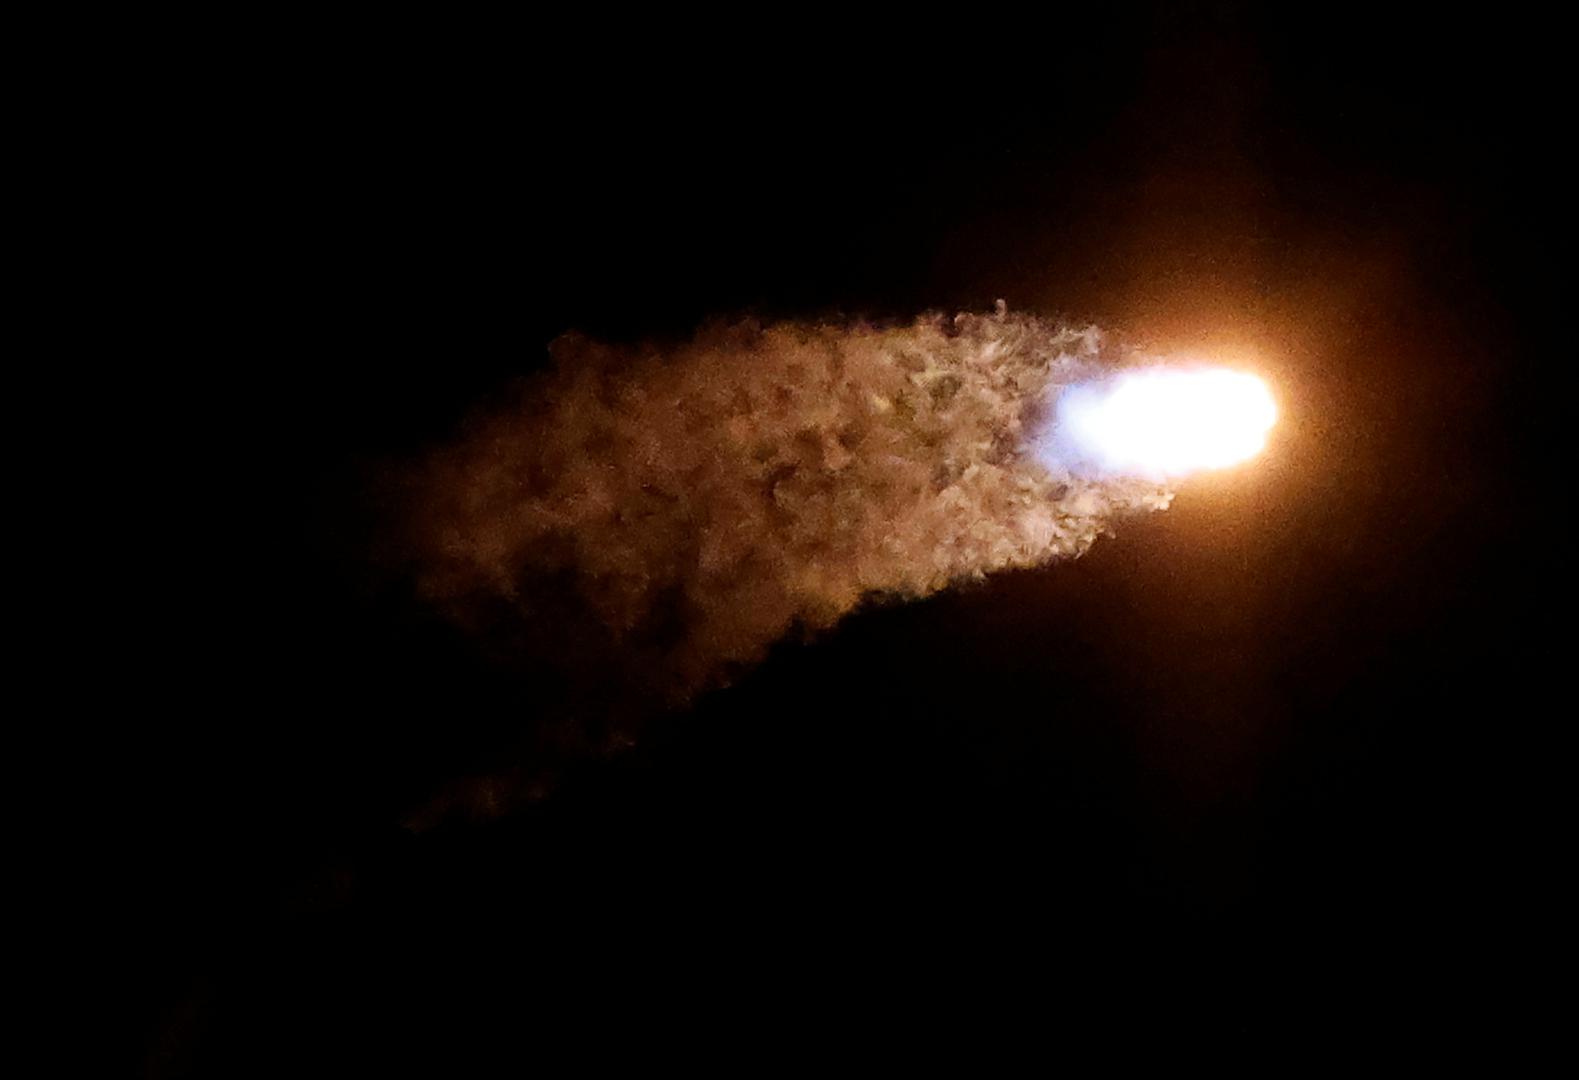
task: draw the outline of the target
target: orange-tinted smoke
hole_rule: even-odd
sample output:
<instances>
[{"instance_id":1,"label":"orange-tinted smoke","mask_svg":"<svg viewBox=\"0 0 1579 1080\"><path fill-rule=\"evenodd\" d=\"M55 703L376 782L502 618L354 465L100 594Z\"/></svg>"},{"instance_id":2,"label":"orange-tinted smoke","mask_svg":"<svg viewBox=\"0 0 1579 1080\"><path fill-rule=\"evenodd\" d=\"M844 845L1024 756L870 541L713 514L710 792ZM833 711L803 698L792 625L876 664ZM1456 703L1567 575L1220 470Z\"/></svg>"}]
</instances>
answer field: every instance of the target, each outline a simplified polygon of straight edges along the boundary
<instances>
[{"instance_id":1,"label":"orange-tinted smoke","mask_svg":"<svg viewBox=\"0 0 1579 1080\"><path fill-rule=\"evenodd\" d=\"M1167 507L1171 493L1154 481L1072 475L1030 451L1059 387L1106 369L1101 334L1007 313L991 315L930 316L902 326L747 323L715 327L676 348L614 348L569 335L553 344L554 369L525 388L520 406L485 417L424 470L417 515L421 588L460 619L497 629L511 626L573 667L673 704L722 682L795 627L824 628L870 597L926 595L958 580L1083 553L1118 511Z\"/></svg>"}]
</instances>

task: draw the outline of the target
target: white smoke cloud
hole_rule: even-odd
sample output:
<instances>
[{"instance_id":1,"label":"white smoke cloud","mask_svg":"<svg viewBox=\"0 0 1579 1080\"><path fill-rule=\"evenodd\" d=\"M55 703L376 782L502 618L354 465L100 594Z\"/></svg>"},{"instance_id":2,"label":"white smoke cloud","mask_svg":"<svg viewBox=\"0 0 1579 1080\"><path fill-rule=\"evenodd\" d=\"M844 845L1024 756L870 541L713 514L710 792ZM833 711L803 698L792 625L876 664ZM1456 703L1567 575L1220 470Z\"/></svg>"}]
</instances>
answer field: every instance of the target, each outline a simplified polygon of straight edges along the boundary
<instances>
[{"instance_id":1,"label":"white smoke cloud","mask_svg":"<svg viewBox=\"0 0 1579 1080\"><path fill-rule=\"evenodd\" d=\"M744 323L714 326L677 348L615 348L570 335L553 344L554 369L525 387L518 407L484 417L424 469L416 518L421 584L426 595L473 625L510 626L606 688L615 683L674 704L723 681L795 628L825 628L869 597L921 597L960 580L1079 555L1124 511L1166 508L1172 496L1165 483L1066 467L1045 449L1060 390L1107 374L1119 360L1097 332L1006 313L990 315L930 316L902 326Z\"/></svg>"}]
</instances>

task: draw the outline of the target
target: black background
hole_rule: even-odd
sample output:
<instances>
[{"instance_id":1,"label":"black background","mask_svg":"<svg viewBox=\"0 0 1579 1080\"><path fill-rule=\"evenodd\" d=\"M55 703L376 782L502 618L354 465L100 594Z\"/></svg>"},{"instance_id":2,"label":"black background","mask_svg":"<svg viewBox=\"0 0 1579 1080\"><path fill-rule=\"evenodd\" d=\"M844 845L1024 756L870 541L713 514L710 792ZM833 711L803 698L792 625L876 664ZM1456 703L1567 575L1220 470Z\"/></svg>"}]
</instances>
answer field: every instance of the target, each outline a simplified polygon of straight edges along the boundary
<instances>
[{"instance_id":1,"label":"black background","mask_svg":"<svg viewBox=\"0 0 1579 1080\"><path fill-rule=\"evenodd\" d=\"M1553 28L1509 10L1451 17L1425 10L1188 4L1109 15L978 9L857 22L848 10L682 20L670 13L311 22L225 34L171 91L172 110L136 165L169 178L171 319L192 351L158 368L188 423L149 433L173 492L158 595L178 598L127 685L140 715L116 737L129 791L111 817L127 1012L152 1075L349 1072L425 1065L467 1075L478 1057L522 1070L579 1060L883 1061L964 1045L971 1062L1016 1047L1053 1062L1095 1032L1112 1048L1262 1047L1286 1061L1333 1042L1386 1037L1409 1052L1509 1051L1544 1015L1519 992L1539 984L1551 795L1540 748L1562 711L1545 696L1558 662L1556 489L1542 468L1554 416L1560 69L1545 44ZM1001 296L1013 309L1092 322L1156 346L1215 349L1265 371L1284 407L1275 443L1254 467L1188 484L1169 513L1123 522L1084 559L855 615L813 642L788 641L742 682L650 727L633 751L577 764L547 797L494 820L413 832L401 823L449 782L501 766L539 703L530 677L495 663L370 565L380 475L453 434L467 411L545 361L545 343L569 328L620 340L673 340L711 317L907 317L924 310L987 310Z\"/></svg>"}]
</instances>

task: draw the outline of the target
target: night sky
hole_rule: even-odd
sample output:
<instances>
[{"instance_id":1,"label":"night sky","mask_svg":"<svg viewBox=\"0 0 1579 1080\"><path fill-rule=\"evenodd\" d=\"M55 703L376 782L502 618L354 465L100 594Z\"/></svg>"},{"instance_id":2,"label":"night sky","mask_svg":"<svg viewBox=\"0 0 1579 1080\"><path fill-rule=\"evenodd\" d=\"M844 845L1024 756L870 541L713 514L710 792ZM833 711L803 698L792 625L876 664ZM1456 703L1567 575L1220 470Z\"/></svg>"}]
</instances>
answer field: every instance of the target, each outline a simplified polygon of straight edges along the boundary
<instances>
[{"instance_id":1,"label":"night sky","mask_svg":"<svg viewBox=\"0 0 1579 1080\"><path fill-rule=\"evenodd\" d=\"M960 1049L969 1068L1020 1048L1039 1066L1095 1034L1116 1050L1198 1047L1298 1062L1315 1048L1385 1039L1411 1053L1503 1049L1542 1014L1514 1002L1545 949L1536 926L1556 858L1542 743L1559 723L1558 532L1546 445L1554 437L1558 84L1547 28L1499 10L1460 20L1324 6L1276 13L1227 2L1021 18L1008 6L858 25L849 11L685 20L594 13L493 22L299 24L215 61L160 150L198 163L175 192L193 365L170 371L200 432L167 446L182 527L164 544L176 597L128 688L137 715L111 742L129 778L108 824L127 901L108 920L131 946L113 984L147 1075L316 1075L626 1062L897 1064ZM1284 417L1266 454L1249 468L1184 483L1171 511L1123 521L1084 558L858 613L810 641L789 639L735 685L648 725L631 751L565 763L553 791L497 819L407 829L410 814L462 779L508 767L542 712L552 674L508 662L425 607L386 557L389 479L546 361L546 343L568 329L621 342L681 340L710 317L908 319L923 311L989 310L1000 297L1014 310L1091 322L1138 342L1243 356L1276 387Z\"/></svg>"}]
</instances>

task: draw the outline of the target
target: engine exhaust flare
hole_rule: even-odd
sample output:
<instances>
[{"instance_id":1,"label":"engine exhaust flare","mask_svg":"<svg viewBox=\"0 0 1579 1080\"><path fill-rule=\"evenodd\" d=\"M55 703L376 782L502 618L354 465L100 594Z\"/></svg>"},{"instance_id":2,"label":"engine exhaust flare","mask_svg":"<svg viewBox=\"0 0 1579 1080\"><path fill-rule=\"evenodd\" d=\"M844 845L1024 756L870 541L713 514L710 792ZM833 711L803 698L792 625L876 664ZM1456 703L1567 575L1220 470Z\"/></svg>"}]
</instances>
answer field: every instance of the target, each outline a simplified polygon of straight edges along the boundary
<instances>
[{"instance_id":1,"label":"engine exhaust flare","mask_svg":"<svg viewBox=\"0 0 1579 1080\"><path fill-rule=\"evenodd\" d=\"M1266 383L1254 374L1223 368L1152 368L1126 371L1103 381L1070 386L1059 396L1056 423L1047 451L1051 458L1081 471L1164 479L1240 464L1261 452L1277 419L1277 406Z\"/></svg>"}]
</instances>

